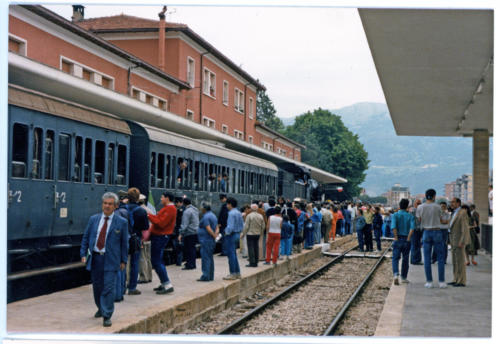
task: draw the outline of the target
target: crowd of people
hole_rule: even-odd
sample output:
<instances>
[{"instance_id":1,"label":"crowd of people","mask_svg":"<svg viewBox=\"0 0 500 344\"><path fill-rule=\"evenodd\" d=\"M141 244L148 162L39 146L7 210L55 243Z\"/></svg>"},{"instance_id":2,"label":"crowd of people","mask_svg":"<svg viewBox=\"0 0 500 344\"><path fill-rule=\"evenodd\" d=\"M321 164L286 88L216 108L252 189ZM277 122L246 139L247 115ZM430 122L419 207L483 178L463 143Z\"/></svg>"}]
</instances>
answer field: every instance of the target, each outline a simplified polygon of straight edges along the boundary
<instances>
[{"instance_id":1,"label":"crowd of people","mask_svg":"<svg viewBox=\"0 0 500 344\"><path fill-rule=\"evenodd\" d=\"M454 270L454 280L448 284L465 287L465 264L478 264L474 259L479 246L478 233L479 216L473 205L469 208L454 197L448 210L447 203L435 204L435 191L429 189L423 205L418 199L410 209L408 199L401 200L397 212L369 204L346 202L330 202L308 203L302 199L288 200L271 197L267 200L255 200L239 207L237 200L224 194L219 195L221 205L216 216L210 203L202 202L199 209L186 197L176 197L167 191L161 195L162 208L156 213L155 209L146 205L146 197L136 188L131 188L127 191L120 191L119 196L109 191L102 196L102 212L91 217L83 236L80 255L91 275L95 303L97 307L96 318L103 317L103 326L110 326L115 302L120 302L128 289L128 295L140 295L137 284L152 282L152 269L156 272L161 284L153 290L159 295L169 294L174 291L163 257L167 243L172 243L175 264L186 270L196 270L197 242L201 259L201 275L196 281L205 282L214 281L214 253L217 241L221 243L221 255L228 258L228 273L223 280L233 280L241 278L237 249L240 248L240 256L248 261L247 267L257 267L262 260L264 265L277 264L278 260L289 259L292 254L311 249L314 245L334 241L337 237L356 233L360 252L374 252L373 240L379 253L382 249L381 237L394 237L393 248L393 262L394 284L399 284L399 262L402 257L401 282L408 283L407 276L410 263L420 265L422 258L421 247L423 238L424 264L427 281L425 287L432 287L431 263L437 262L439 274L439 288L445 288L444 273L448 242L451 246Z\"/></svg>"}]
</instances>

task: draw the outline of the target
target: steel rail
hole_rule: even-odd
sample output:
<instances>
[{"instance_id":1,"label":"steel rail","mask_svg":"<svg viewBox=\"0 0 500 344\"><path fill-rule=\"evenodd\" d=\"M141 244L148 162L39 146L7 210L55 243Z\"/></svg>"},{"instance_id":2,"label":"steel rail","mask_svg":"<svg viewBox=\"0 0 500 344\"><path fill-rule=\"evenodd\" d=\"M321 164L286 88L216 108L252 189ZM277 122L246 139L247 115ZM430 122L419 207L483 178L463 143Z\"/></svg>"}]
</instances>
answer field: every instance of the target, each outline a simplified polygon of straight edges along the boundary
<instances>
[{"instance_id":1,"label":"steel rail","mask_svg":"<svg viewBox=\"0 0 500 344\"><path fill-rule=\"evenodd\" d=\"M231 334L234 330L240 326L245 322L249 320L261 312L270 305L273 304L283 297L295 290L313 278L317 276L326 270L339 261L343 259L346 254L355 249L359 247L357 245L347 250L340 255L313 272L303 278L287 288L267 301L246 313L241 317L230 324L218 332L219 335L226 334Z\"/></svg>"},{"instance_id":2,"label":"steel rail","mask_svg":"<svg viewBox=\"0 0 500 344\"><path fill-rule=\"evenodd\" d=\"M51 273L64 271L72 269L81 268L85 267L85 264L80 262L74 262L76 263L71 263L44 268L14 273L8 275L7 278L8 281L12 281L25 278L46 274Z\"/></svg>"},{"instance_id":3,"label":"steel rail","mask_svg":"<svg viewBox=\"0 0 500 344\"><path fill-rule=\"evenodd\" d=\"M323 334L323 336L332 336L334 332L338 326L348 310L354 301L368 283L371 278L383 260L384 260L385 256L391 247L389 245L383 252L381 256L373 267L368 273L364 280L360 284L356 290L351 296L340 311L336 316L330 325L327 329Z\"/></svg>"}]
</instances>

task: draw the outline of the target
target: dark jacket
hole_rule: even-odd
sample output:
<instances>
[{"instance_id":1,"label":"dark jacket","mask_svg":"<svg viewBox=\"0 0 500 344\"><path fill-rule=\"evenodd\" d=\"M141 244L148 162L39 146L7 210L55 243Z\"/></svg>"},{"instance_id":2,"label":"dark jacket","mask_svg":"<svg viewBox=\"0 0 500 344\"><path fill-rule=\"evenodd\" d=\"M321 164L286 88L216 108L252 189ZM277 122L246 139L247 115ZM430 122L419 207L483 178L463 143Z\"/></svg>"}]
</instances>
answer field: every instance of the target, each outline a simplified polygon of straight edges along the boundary
<instances>
[{"instance_id":1,"label":"dark jacket","mask_svg":"<svg viewBox=\"0 0 500 344\"><path fill-rule=\"evenodd\" d=\"M381 229L383 224L383 219L381 215L382 214L376 213L378 214L374 214L373 221L372 223L373 229Z\"/></svg>"},{"instance_id":2,"label":"dark jacket","mask_svg":"<svg viewBox=\"0 0 500 344\"><path fill-rule=\"evenodd\" d=\"M223 203L219 212L218 221L219 226L220 224L220 232L224 234L224 230L227 226L228 214L227 204L225 202L224 205Z\"/></svg>"},{"instance_id":3,"label":"dark jacket","mask_svg":"<svg viewBox=\"0 0 500 344\"><path fill-rule=\"evenodd\" d=\"M142 237L142 231L149 229L149 222L146 210L141 207L135 203L130 203L125 206L129 214L127 218L129 222L131 233L133 232L140 237ZM133 224L130 222L133 221Z\"/></svg>"}]
</instances>

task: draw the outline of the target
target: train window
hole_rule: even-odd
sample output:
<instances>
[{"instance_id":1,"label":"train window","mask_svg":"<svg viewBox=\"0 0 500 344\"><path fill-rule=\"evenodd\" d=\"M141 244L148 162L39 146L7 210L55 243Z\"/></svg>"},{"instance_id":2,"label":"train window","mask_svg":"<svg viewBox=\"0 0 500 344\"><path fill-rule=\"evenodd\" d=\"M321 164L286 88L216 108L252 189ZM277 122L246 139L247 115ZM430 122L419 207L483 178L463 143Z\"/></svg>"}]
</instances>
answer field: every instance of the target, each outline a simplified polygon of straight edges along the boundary
<instances>
[{"instance_id":1,"label":"train window","mask_svg":"<svg viewBox=\"0 0 500 344\"><path fill-rule=\"evenodd\" d=\"M84 156L84 182L86 183L90 183L91 181L91 177L92 157L92 141L90 138L85 139Z\"/></svg>"},{"instance_id":2,"label":"train window","mask_svg":"<svg viewBox=\"0 0 500 344\"><path fill-rule=\"evenodd\" d=\"M155 179L156 161L156 153L154 152L151 153L150 166L150 183L151 187L155 187L156 183L155 184Z\"/></svg>"},{"instance_id":3,"label":"train window","mask_svg":"<svg viewBox=\"0 0 500 344\"><path fill-rule=\"evenodd\" d=\"M54 163L54 131L50 130L49 129L46 133L45 144L45 152L44 156L45 162L45 179L47 180L51 180L55 177L53 177Z\"/></svg>"},{"instance_id":4,"label":"train window","mask_svg":"<svg viewBox=\"0 0 500 344\"><path fill-rule=\"evenodd\" d=\"M245 172L241 170L239 172L240 176L239 181L240 179L240 193L246 193L245 186Z\"/></svg>"},{"instance_id":5,"label":"train window","mask_svg":"<svg viewBox=\"0 0 500 344\"><path fill-rule=\"evenodd\" d=\"M34 179L41 179L41 174L42 168L41 164L42 160L43 138L43 130L40 128L35 128L33 134L33 155L31 173L31 177Z\"/></svg>"},{"instance_id":6,"label":"train window","mask_svg":"<svg viewBox=\"0 0 500 344\"><path fill-rule=\"evenodd\" d=\"M165 155L163 154L158 154L158 169L156 181L156 187L161 188L165 187L164 186L164 178L165 172L164 174L165 162Z\"/></svg>"},{"instance_id":7,"label":"train window","mask_svg":"<svg viewBox=\"0 0 500 344\"><path fill-rule=\"evenodd\" d=\"M170 155L167 155L166 158L166 168L165 166L166 172L166 181L165 186L166 188L170 188L171 186L171 159Z\"/></svg>"},{"instance_id":8,"label":"train window","mask_svg":"<svg viewBox=\"0 0 500 344\"><path fill-rule=\"evenodd\" d=\"M177 160L176 172L177 184L178 188L182 187L184 179L184 172L187 166L187 164L184 158L179 157Z\"/></svg>"},{"instance_id":9,"label":"train window","mask_svg":"<svg viewBox=\"0 0 500 344\"><path fill-rule=\"evenodd\" d=\"M230 187L229 191L231 192L235 192L236 180L236 170L234 167L230 176L230 180L229 185L230 183Z\"/></svg>"},{"instance_id":10,"label":"train window","mask_svg":"<svg viewBox=\"0 0 500 344\"><path fill-rule=\"evenodd\" d=\"M118 148L118 158L117 171L116 184L121 185L126 185L126 173L127 151L127 147L124 145L119 145Z\"/></svg>"},{"instance_id":11,"label":"train window","mask_svg":"<svg viewBox=\"0 0 500 344\"><path fill-rule=\"evenodd\" d=\"M187 189L191 189L192 185L193 175L193 162L191 159L187 159L187 161L188 167L186 168L185 175L185 186Z\"/></svg>"},{"instance_id":12,"label":"train window","mask_svg":"<svg viewBox=\"0 0 500 344\"><path fill-rule=\"evenodd\" d=\"M73 169L73 181L78 182L82 181L81 177L82 169L83 163L82 165L83 153L83 141L82 137L78 136L75 140L75 153Z\"/></svg>"},{"instance_id":13,"label":"train window","mask_svg":"<svg viewBox=\"0 0 500 344\"><path fill-rule=\"evenodd\" d=\"M249 181L249 193L252 194L254 193L254 181L255 175L252 171L251 173L248 174L250 174Z\"/></svg>"},{"instance_id":14,"label":"train window","mask_svg":"<svg viewBox=\"0 0 500 344\"><path fill-rule=\"evenodd\" d=\"M115 144L111 143L108 146L107 167L107 172L108 176L107 180L108 184L114 184L114 180L113 179L115 171L114 172L115 159L114 161L115 153Z\"/></svg>"},{"instance_id":15,"label":"train window","mask_svg":"<svg viewBox=\"0 0 500 344\"><path fill-rule=\"evenodd\" d=\"M103 184L105 175L104 173L105 167L105 148L106 150L105 142L101 141L95 141L95 147L94 164L95 168L94 175L94 183L99 184Z\"/></svg>"},{"instance_id":16,"label":"train window","mask_svg":"<svg viewBox=\"0 0 500 344\"><path fill-rule=\"evenodd\" d=\"M270 193L270 176L266 176L265 189L265 191L264 189L266 195L269 195Z\"/></svg>"},{"instance_id":17,"label":"train window","mask_svg":"<svg viewBox=\"0 0 500 344\"><path fill-rule=\"evenodd\" d=\"M177 163L176 156L172 156L170 160L171 170L170 168L171 174L171 180L170 184L172 189L174 189L176 188L177 178Z\"/></svg>"},{"instance_id":18,"label":"train window","mask_svg":"<svg viewBox=\"0 0 500 344\"><path fill-rule=\"evenodd\" d=\"M194 165L194 172L193 189L196 190L200 190L200 164L202 164L198 161L196 161Z\"/></svg>"},{"instance_id":19,"label":"train window","mask_svg":"<svg viewBox=\"0 0 500 344\"><path fill-rule=\"evenodd\" d=\"M208 191L213 192L216 190L216 180L215 165L213 164L209 164L208 171Z\"/></svg>"},{"instance_id":20,"label":"train window","mask_svg":"<svg viewBox=\"0 0 500 344\"><path fill-rule=\"evenodd\" d=\"M15 123L13 128L13 132L12 139L13 137L12 150L12 177L26 178L27 169L28 149L28 126L23 124Z\"/></svg>"},{"instance_id":21,"label":"train window","mask_svg":"<svg viewBox=\"0 0 500 344\"><path fill-rule=\"evenodd\" d=\"M70 160L70 156L71 140L70 135L66 134L59 134L59 149L58 156L59 154L58 165L58 180L69 181L69 174L70 170L69 166Z\"/></svg>"}]
</instances>

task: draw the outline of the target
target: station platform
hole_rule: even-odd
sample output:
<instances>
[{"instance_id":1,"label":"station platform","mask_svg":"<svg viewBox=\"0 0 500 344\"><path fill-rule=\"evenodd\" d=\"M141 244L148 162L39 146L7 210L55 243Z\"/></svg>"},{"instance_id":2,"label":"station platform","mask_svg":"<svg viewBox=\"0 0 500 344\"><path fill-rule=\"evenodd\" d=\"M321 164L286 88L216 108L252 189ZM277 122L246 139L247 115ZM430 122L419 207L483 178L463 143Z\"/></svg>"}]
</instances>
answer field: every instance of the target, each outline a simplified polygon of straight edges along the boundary
<instances>
[{"instance_id":1,"label":"station platform","mask_svg":"<svg viewBox=\"0 0 500 344\"><path fill-rule=\"evenodd\" d=\"M475 259L478 265L471 265L466 267L467 281L466 287L457 287L449 286L444 289L438 289L437 264L432 265L434 288L429 289L424 287L426 280L423 265L410 265L408 277L409 284L392 285L374 336L401 337L467 337L486 338L492 336L492 257L483 251L479 251ZM453 268L451 260L451 251L448 251L448 259L445 268L445 281L450 282L453 278Z\"/></svg>"},{"instance_id":2,"label":"station platform","mask_svg":"<svg viewBox=\"0 0 500 344\"><path fill-rule=\"evenodd\" d=\"M238 258L242 277L240 280L228 281L222 279L229 273L227 256L214 255L214 282L200 282L196 281L201 275L201 259L197 259L197 270L183 270L178 266L167 266L167 271L174 288L174 293L159 296L152 290L160 284L155 271L151 283L139 284L137 289L141 291L142 295L124 296L124 301L115 304L115 309L112 319L113 325L109 327L102 327L102 318L97 319L93 316L97 309L93 301L92 286L88 285L7 304L7 332L12 333L68 333L95 334L128 333L136 334L145 333L182 333L182 330L198 320L230 307L238 301L272 285L279 279L310 261L322 255L322 245L317 245L311 250L304 250L299 254L294 254L290 260L279 260L277 266L259 264L257 268L244 267L249 262L239 254ZM351 238L345 237L334 241L337 245Z\"/></svg>"}]
</instances>

